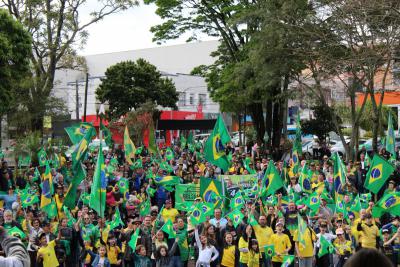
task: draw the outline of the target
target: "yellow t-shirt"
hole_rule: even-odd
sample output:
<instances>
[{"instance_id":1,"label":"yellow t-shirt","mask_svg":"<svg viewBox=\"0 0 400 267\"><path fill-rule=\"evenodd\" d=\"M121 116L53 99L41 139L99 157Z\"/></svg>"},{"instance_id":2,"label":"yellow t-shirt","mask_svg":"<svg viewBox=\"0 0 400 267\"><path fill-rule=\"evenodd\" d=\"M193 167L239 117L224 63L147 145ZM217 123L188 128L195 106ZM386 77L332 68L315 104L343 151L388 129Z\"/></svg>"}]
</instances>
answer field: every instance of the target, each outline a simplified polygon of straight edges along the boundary
<instances>
[{"instance_id":1,"label":"yellow t-shirt","mask_svg":"<svg viewBox=\"0 0 400 267\"><path fill-rule=\"evenodd\" d=\"M334 246L337 250L340 255L345 255L345 253L346 251L350 253L352 252L351 241L347 240L346 239L343 243L338 240L340 239L335 239L333 243Z\"/></svg>"},{"instance_id":2,"label":"yellow t-shirt","mask_svg":"<svg viewBox=\"0 0 400 267\"><path fill-rule=\"evenodd\" d=\"M121 249L116 245L114 246L107 246L107 256L109 260L110 264L117 264L118 258L118 256L121 251Z\"/></svg>"},{"instance_id":3,"label":"yellow t-shirt","mask_svg":"<svg viewBox=\"0 0 400 267\"><path fill-rule=\"evenodd\" d=\"M314 232L308 228L307 228L305 234L304 232L303 237L305 240L305 247L301 246L303 245L298 244L298 246L301 258L302 257L313 257L313 249L314 247L313 242L317 241L316 240L316 236ZM293 237L293 239L295 242L299 242L298 237L298 230L295 230ZM311 231L311 235L310 233Z\"/></svg>"},{"instance_id":4,"label":"yellow t-shirt","mask_svg":"<svg viewBox=\"0 0 400 267\"><path fill-rule=\"evenodd\" d=\"M376 248L376 238L379 237L379 230L377 226L375 225L373 225L369 226L363 223L361 224L362 228L362 231L359 231L360 234L359 239L361 243L362 248Z\"/></svg>"},{"instance_id":5,"label":"yellow t-shirt","mask_svg":"<svg viewBox=\"0 0 400 267\"><path fill-rule=\"evenodd\" d=\"M178 210L177 210L174 208L166 209L165 207L162 212L162 215L164 222L167 222L168 219L170 219L172 223L173 222L175 221L176 216L180 215L179 214Z\"/></svg>"},{"instance_id":6,"label":"yellow t-shirt","mask_svg":"<svg viewBox=\"0 0 400 267\"><path fill-rule=\"evenodd\" d=\"M259 225L254 225L253 228L260 248L262 248L267 245L270 244L269 240L272 234L273 234L273 230L269 227L268 226L264 227L262 227Z\"/></svg>"},{"instance_id":7,"label":"yellow t-shirt","mask_svg":"<svg viewBox=\"0 0 400 267\"><path fill-rule=\"evenodd\" d=\"M280 254L284 254L285 252L285 250L289 249L291 246L290 240L287 234L273 234L270 239L270 244L274 245L275 254L279 253ZM275 262L283 262L283 256L280 256L276 255L272 257L272 261Z\"/></svg>"},{"instance_id":8,"label":"yellow t-shirt","mask_svg":"<svg viewBox=\"0 0 400 267\"><path fill-rule=\"evenodd\" d=\"M56 256L55 251L55 240L51 241L50 241L46 247L42 247L38 250L38 254L44 255L43 256L43 267L54 267L59 266L59 263Z\"/></svg>"},{"instance_id":9,"label":"yellow t-shirt","mask_svg":"<svg viewBox=\"0 0 400 267\"><path fill-rule=\"evenodd\" d=\"M223 249L223 256L221 261L221 265L226 266L235 266L235 255L236 247L233 245L232 245L228 247Z\"/></svg>"},{"instance_id":10,"label":"yellow t-shirt","mask_svg":"<svg viewBox=\"0 0 400 267\"><path fill-rule=\"evenodd\" d=\"M248 252L241 252L240 249L245 248L249 249L248 248L248 243L242 236L239 240L238 247L240 252L240 256L239 261L242 263L246 264L248 261Z\"/></svg>"},{"instance_id":11,"label":"yellow t-shirt","mask_svg":"<svg viewBox=\"0 0 400 267\"><path fill-rule=\"evenodd\" d=\"M259 263L261 255L260 253L256 253L253 251L249 251L248 256L248 258L247 267L259 267Z\"/></svg>"}]
</instances>

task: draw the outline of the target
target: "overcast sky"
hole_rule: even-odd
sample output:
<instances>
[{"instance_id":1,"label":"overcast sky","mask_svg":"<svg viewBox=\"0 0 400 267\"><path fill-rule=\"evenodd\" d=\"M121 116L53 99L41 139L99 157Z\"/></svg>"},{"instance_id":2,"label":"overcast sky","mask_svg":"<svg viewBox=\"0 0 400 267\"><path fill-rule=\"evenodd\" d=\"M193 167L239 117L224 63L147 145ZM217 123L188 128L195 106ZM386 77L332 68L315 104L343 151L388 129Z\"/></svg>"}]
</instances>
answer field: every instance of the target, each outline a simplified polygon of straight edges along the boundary
<instances>
[{"instance_id":1,"label":"overcast sky","mask_svg":"<svg viewBox=\"0 0 400 267\"><path fill-rule=\"evenodd\" d=\"M114 52L154 47L158 46L156 43L152 42L153 35L150 31L150 27L161 23L163 21L155 14L156 6L154 5L146 5L142 4L139 6L116 14L112 14L96 24L92 25L88 28L89 36L87 43L83 50L81 50L79 54L86 55ZM180 44L185 42L186 38L179 38L181 39L169 41L162 45L167 45ZM203 36L202 40L209 40L211 39ZM90 9L88 6L86 11Z\"/></svg>"}]
</instances>

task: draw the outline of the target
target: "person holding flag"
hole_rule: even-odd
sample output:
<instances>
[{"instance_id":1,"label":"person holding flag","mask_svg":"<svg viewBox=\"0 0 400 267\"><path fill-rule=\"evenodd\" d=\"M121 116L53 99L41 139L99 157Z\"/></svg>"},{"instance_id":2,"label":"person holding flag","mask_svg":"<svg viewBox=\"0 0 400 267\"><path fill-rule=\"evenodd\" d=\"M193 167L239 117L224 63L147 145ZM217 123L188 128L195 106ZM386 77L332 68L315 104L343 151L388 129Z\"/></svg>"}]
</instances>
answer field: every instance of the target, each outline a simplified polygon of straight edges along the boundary
<instances>
[{"instance_id":1,"label":"person holding flag","mask_svg":"<svg viewBox=\"0 0 400 267\"><path fill-rule=\"evenodd\" d=\"M283 256L288 254L291 249L291 243L288 235L284 234L283 231L283 223L279 221L278 221L275 226L276 233L271 236L270 241L269 243L273 245L274 247L274 254L275 254L272 258L272 263L273 267L280 267L282 264L283 260Z\"/></svg>"},{"instance_id":2,"label":"person holding flag","mask_svg":"<svg viewBox=\"0 0 400 267\"><path fill-rule=\"evenodd\" d=\"M297 256L299 260L299 267L312 267L314 258L314 250L313 252L314 243L317 239L315 232L308 226L308 220L307 216L300 217L298 214L298 229L294 230L293 239L295 242L295 251Z\"/></svg>"}]
</instances>

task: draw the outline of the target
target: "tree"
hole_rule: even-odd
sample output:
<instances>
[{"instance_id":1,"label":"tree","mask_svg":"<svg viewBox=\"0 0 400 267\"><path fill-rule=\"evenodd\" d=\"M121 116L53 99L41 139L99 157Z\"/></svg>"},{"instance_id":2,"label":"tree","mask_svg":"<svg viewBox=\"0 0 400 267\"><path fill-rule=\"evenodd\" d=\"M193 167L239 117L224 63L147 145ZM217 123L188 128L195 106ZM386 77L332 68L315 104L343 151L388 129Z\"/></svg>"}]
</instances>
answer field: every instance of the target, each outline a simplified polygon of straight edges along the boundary
<instances>
[{"instance_id":1,"label":"tree","mask_svg":"<svg viewBox=\"0 0 400 267\"><path fill-rule=\"evenodd\" d=\"M47 111L47 105L55 80L55 72L59 69L67 69L85 68L84 59L77 56L76 48L85 44L88 36L87 28L91 25L114 13L127 9L137 2L133 0L108 0L95 2L96 9L91 12L89 18L82 18L82 8L88 5L87 1L73 0L61 0L57 1L47 0L28 1L12 0L0 0L1 3L15 19L22 23L31 35L33 42L29 58L31 65L31 72L30 81L26 83L22 105L27 109L31 117L31 127L33 130L42 129L43 125L43 118Z\"/></svg>"},{"instance_id":2,"label":"tree","mask_svg":"<svg viewBox=\"0 0 400 267\"><path fill-rule=\"evenodd\" d=\"M110 107L108 115L112 118L117 119L133 109L138 109L144 103L149 101L158 105L166 107L176 108L176 104L178 100L178 95L171 79L166 78L162 78L160 73L155 66L142 59L139 59L135 62L131 61L121 62L110 67L106 70L105 77L101 79L101 83L97 89L96 94L99 100L103 102L108 101Z\"/></svg>"},{"instance_id":3,"label":"tree","mask_svg":"<svg viewBox=\"0 0 400 267\"><path fill-rule=\"evenodd\" d=\"M337 132L334 124L332 121L332 114L333 110L331 108L327 108L323 105L317 105L312 108L313 112L314 118L309 120L305 120L301 122L301 129L303 134L307 134L316 135L320 141L324 141L329 133L332 131ZM338 116L337 121L342 121Z\"/></svg>"},{"instance_id":4,"label":"tree","mask_svg":"<svg viewBox=\"0 0 400 267\"><path fill-rule=\"evenodd\" d=\"M8 14L6 10L0 9L0 75L1 79L0 86L0 115L1 117L7 113L13 105L16 96L13 94L21 85L22 80L26 77L29 69L29 58L31 46L31 39L28 33L23 28L21 24L15 20Z\"/></svg>"}]
</instances>

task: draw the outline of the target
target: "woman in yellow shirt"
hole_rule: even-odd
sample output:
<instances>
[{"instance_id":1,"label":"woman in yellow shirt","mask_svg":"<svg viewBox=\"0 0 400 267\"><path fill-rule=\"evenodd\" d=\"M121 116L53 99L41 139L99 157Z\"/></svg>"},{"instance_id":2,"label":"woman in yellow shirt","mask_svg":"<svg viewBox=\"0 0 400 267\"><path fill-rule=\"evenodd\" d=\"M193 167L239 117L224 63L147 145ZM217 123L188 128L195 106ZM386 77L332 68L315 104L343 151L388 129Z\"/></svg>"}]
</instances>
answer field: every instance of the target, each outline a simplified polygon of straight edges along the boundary
<instances>
[{"instance_id":1,"label":"woman in yellow shirt","mask_svg":"<svg viewBox=\"0 0 400 267\"><path fill-rule=\"evenodd\" d=\"M272 262L274 267L276 266L279 267L282 265L284 255L287 255L291 248L291 243L289 238L288 235L284 234L283 231L283 223L281 222L277 222L276 225L276 233L271 236L270 240L270 244L274 245L275 254L276 255L272 257Z\"/></svg>"},{"instance_id":2,"label":"woman in yellow shirt","mask_svg":"<svg viewBox=\"0 0 400 267\"><path fill-rule=\"evenodd\" d=\"M336 231L336 236L338 237L334 240L333 244L336 250L336 253L339 257L339 261L337 265L337 267L342 267L353 252L352 243L350 240L346 240L344 234L344 232L342 228L338 228Z\"/></svg>"},{"instance_id":3,"label":"woman in yellow shirt","mask_svg":"<svg viewBox=\"0 0 400 267\"><path fill-rule=\"evenodd\" d=\"M226 232L224 236L224 246L222 251L221 260L221 267L224 267L237 266L239 261L239 255L237 247L233 244L233 237L231 233L230 232Z\"/></svg>"},{"instance_id":4,"label":"woman in yellow shirt","mask_svg":"<svg viewBox=\"0 0 400 267\"><path fill-rule=\"evenodd\" d=\"M240 252L239 265L241 267L247 267L248 259L249 256L248 255L249 251L248 246L249 239L251 238L253 232L252 227L251 225L247 225L245 231L241 237L240 237L238 245L239 251Z\"/></svg>"}]
</instances>

